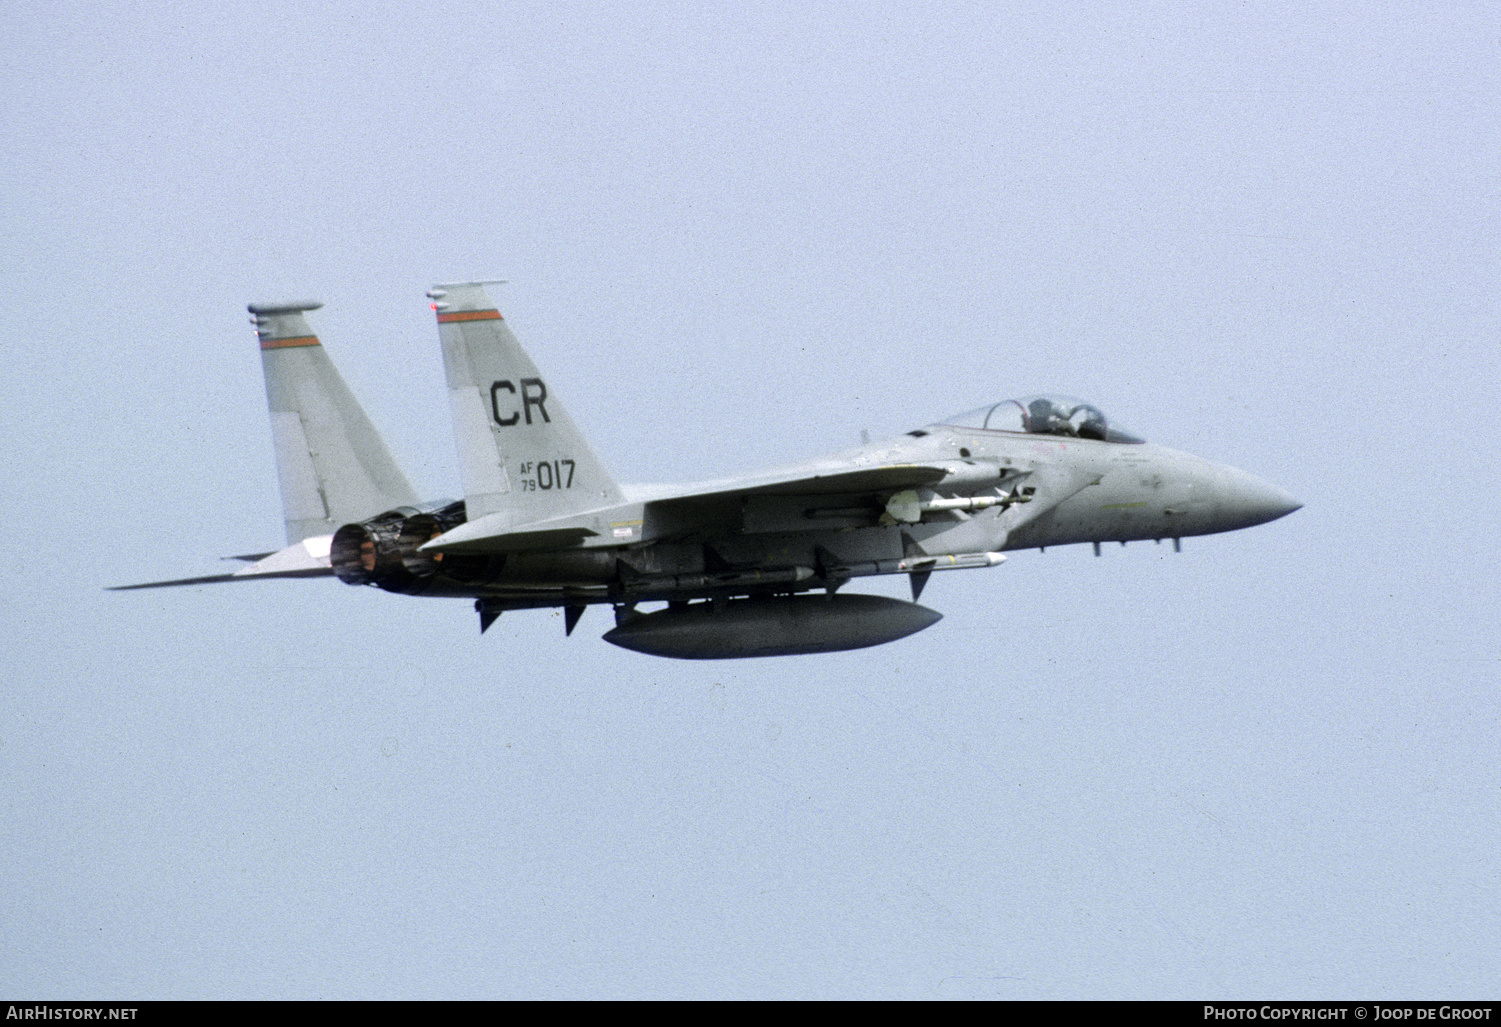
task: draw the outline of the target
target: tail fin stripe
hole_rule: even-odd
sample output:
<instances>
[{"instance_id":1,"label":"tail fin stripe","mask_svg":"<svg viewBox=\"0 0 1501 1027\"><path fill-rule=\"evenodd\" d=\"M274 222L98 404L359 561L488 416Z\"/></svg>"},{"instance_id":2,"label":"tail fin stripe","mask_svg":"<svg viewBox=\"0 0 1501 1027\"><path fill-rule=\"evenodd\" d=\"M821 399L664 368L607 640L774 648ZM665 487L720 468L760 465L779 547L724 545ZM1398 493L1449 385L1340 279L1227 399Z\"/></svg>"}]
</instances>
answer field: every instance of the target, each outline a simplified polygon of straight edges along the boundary
<instances>
[{"instance_id":1,"label":"tail fin stripe","mask_svg":"<svg viewBox=\"0 0 1501 1027\"><path fill-rule=\"evenodd\" d=\"M440 312L436 315L438 323L462 322L486 320L502 320L500 313L496 309L486 310L453 312L449 313Z\"/></svg>"},{"instance_id":2,"label":"tail fin stripe","mask_svg":"<svg viewBox=\"0 0 1501 1027\"><path fill-rule=\"evenodd\" d=\"M295 347L316 346L321 344L316 336L303 336L283 339L265 339L260 342L260 349L264 350Z\"/></svg>"}]
</instances>

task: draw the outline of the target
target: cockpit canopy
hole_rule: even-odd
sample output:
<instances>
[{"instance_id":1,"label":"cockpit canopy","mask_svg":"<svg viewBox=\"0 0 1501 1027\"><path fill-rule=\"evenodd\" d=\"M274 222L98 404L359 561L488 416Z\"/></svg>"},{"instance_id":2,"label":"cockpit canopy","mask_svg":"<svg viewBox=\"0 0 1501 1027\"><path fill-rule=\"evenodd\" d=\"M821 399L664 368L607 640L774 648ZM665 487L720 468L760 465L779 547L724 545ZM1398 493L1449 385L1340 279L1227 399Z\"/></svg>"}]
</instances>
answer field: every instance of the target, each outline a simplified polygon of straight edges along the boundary
<instances>
[{"instance_id":1,"label":"cockpit canopy","mask_svg":"<svg viewBox=\"0 0 1501 1027\"><path fill-rule=\"evenodd\" d=\"M1050 394L1011 399L974 409L943 420L943 425L1020 433L1082 438L1121 443L1142 443L1142 439L1111 425L1099 407L1073 397Z\"/></svg>"}]
</instances>

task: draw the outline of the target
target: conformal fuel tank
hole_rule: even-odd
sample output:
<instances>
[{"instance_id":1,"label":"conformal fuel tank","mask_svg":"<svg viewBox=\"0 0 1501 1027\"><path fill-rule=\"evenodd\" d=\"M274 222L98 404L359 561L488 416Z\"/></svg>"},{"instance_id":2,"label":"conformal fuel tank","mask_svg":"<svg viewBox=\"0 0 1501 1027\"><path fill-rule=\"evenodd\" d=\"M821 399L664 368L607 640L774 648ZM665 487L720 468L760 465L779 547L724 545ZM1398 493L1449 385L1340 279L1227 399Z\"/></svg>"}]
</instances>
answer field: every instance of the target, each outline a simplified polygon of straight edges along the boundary
<instances>
[{"instance_id":1,"label":"conformal fuel tank","mask_svg":"<svg viewBox=\"0 0 1501 1027\"><path fill-rule=\"evenodd\" d=\"M709 601L642 615L621 624L602 636L607 642L645 654L684 659L717 659L791 655L848 650L877 645L910 635L939 621L941 614L917 604L880 596L857 594L821 594L733 600L721 604L717 612Z\"/></svg>"}]
</instances>

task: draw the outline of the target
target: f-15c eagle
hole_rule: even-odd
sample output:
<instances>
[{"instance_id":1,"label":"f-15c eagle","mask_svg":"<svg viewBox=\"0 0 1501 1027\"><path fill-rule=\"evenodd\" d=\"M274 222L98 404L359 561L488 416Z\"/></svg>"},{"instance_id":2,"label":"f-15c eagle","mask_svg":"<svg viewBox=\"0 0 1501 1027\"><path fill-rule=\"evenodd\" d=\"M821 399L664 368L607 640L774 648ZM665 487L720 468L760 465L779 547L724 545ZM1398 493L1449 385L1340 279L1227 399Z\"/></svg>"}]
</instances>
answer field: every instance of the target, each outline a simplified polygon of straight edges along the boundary
<instances>
[{"instance_id":1,"label":"f-15c eagle","mask_svg":"<svg viewBox=\"0 0 1501 1027\"><path fill-rule=\"evenodd\" d=\"M1098 407L1074 398L1040 395L992 403L899 436L809 461L739 477L678 487L617 485L590 449L559 398L512 333L479 282L438 285L432 289L463 482L463 500L421 501L306 322L315 302L249 306L261 350L289 546L253 557L236 573L123 586L127 589L326 576L403 595L473 598L483 632L503 611L562 606L569 635L589 605L613 606L616 624L603 638L642 653L688 659L789 655L852 649L893 641L932 625L941 615L915 603L933 571L994 566L1007 550L1094 542L1173 539L1239 529L1283 517L1301 505L1282 490L1239 470L1142 441L1112 424ZM854 577L907 574L914 602L838 591Z\"/></svg>"}]
</instances>

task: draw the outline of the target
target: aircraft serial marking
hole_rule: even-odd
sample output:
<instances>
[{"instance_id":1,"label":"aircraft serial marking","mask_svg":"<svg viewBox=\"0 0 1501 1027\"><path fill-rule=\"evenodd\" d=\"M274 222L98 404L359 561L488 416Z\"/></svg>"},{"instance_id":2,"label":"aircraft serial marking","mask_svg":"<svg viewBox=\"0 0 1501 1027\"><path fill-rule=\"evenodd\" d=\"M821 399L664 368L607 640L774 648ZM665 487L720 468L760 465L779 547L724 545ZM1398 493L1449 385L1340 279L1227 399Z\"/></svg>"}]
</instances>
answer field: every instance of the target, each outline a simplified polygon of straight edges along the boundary
<instances>
[{"instance_id":1,"label":"aircraft serial marking","mask_svg":"<svg viewBox=\"0 0 1501 1027\"><path fill-rule=\"evenodd\" d=\"M520 465L519 472L523 476L522 481L523 491L562 489L572 488L576 463L573 459L563 458L550 461L527 462Z\"/></svg>"}]
</instances>

